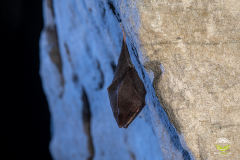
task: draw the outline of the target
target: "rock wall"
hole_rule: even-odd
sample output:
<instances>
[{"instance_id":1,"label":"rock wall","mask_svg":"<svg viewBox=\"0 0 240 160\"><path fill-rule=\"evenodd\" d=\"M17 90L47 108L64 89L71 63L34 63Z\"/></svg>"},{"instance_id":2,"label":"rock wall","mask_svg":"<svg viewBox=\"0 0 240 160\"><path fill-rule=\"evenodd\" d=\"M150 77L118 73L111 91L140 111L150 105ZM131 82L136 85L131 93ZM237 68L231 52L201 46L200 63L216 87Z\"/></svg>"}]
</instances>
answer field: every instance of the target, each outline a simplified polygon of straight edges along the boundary
<instances>
[{"instance_id":1,"label":"rock wall","mask_svg":"<svg viewBox=\"0 0 240 160\"><path fill-rule=\"evenodd\" d=\"M168 130L174 130L170 123L166 120L166 115L161 108L152 88L151 83L137 57L137 54L130 39L127 36L128 46L138 71L148 88L148 103L151 107L146 106L141 113L129 127L127 130L118 128L112 113L107 92L107 88L111 83L122 44L122 34L118 19L118 14L114 2L108 1L94 1L89 0L81 1L77 0L59 1L43 0L44 26L40 40L40 58L41 62L40 74L42 78L43 87L47 97L50 108L52 127L52 139L50 145L50 150L54 159L96 159L141 159L158 160L172 152L176 158L178 156L182 157L182 148L178 146L171 148L171 137ZM161 130L156 131L158 125L165 129L164 133L160 135ZM158 113L164 114L165 118L159 120ZM163 135L167 137L163 139L158 138ZM167 121L162 123L159 121ZM162 145L158 145L163 141Z\"/></svg>"},{"instance_id":2,"label":"rock wall","mask_svg":"<svg viewBox=\"0 0 240 160\"><path fill-rule=\"evenodd\" d=\"M160 72L152 67L155 63L160 63L165 70L161 77L156 79L154 86L155 92L170 120L177 130L179 134L183 136L188 146L193 153L196 159L240 159L240 153L238 147L240 144L240 111L239 113L240 105L240 49L239 45L240 35L240 1L236 0L216 0L212 1L184 0L180 1L176 0L171 1L143 0L136 4L141 18L141 26L138 32L142 47L143 53L147 59L146 66L150 66L155 75ZM223 155L216 147L216 142L221 138L226 138L230 143L230 148ZM222 143L222 147L228 145Z\"/></svg>"},{"instance_id":3,"label":"rock wall","mask_svg":"<svg viewBox=\"0 0 240 160\"><path fill-rule=\"evenodd\" d=\"M238 0L216 0L212 1L182 0L164 1L152 0L104 0L100 1L88 0L69 0L63 1L43 0L44 18L44 28L42 32L40 42L41 74L44 90L48 99L52 120L52 137L50 149L54 159L147 159L151 160L158 159L235 159L240 158L238 146L240 142L239 137L239 95L240 90L239 79L240 68L239 45L240 26L239 19L240 9ZM107 93L107 88L111 83L118 58L121 49L122 37L120 22L122 23L127 33L127 43L133 63L147 90L146 100L147 104L140 114L127 129L119 129L113 117ZM226 151L221 151L216 148L217 142L230 142L230 148ZM229 141L220 141L219 138L224 138ZM220 144L223 148L226 144Z\"/></svg>"}]
</instances>

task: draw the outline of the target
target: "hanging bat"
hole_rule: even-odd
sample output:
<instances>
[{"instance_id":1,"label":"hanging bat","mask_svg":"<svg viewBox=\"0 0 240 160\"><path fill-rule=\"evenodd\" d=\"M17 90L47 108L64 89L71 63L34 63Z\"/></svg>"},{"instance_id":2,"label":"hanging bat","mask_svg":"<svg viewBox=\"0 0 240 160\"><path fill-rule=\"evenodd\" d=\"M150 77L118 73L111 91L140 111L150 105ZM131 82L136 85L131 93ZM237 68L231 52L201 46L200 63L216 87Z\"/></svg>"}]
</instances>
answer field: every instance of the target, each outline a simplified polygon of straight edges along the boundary
<instances>
[{"instance_id":1,"label":"hanging bat","mask_svg":"<svg viewBox=\"0 0 240 160\"><path fill-rule=\"evenodd\" d=\"M127 128L130 123L134 120L141 111L146 104L145 101L146 90L144 85L142 81L139 77L137 72L134 66L131 61L128 49L126 43L126 34L123 27L122 25L123 38L122 47L118 62L112 83L108 88L108 91L110 103L113 113L114 116L120 129L122 127Z\"/></svg>"}]
</instances>

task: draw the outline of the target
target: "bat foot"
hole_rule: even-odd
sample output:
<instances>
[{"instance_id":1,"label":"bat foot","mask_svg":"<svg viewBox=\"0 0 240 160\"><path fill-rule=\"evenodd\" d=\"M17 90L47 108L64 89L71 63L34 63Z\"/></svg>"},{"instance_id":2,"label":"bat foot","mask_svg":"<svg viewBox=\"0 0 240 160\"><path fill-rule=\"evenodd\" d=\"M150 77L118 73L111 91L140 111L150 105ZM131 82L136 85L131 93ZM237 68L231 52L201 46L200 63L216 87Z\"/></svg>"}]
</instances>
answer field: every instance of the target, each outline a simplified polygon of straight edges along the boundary
<instances>
[{"instance_id":1,"label":"bat foot","mask_svg":"<svg viewBox=\"0 0 240 160\"><path fill-rule=\"evenodd\" d=\"M122 27L123 37L123 38L126 43L126 33L122 24L121 22L120 25L121 29Z\"/></svg>"}]
</instances>

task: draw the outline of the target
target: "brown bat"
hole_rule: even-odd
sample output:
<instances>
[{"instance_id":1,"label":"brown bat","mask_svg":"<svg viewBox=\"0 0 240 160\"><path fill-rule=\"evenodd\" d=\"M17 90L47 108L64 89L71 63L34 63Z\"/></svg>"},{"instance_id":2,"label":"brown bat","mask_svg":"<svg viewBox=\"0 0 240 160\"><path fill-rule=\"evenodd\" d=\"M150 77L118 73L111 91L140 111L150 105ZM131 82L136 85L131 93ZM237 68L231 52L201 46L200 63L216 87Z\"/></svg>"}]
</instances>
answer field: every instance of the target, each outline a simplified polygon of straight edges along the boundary
<instances>
[{"instance_id":1,"label":"brown bat","mask_svg":"<svg viewBox=\"0 0 240 160\"><path fill-rule=\"evenodd\" d=\"M146 90L144 85L142 81L139 77L137 72L134 66L131 61L128 49L126 43L126 34L123 27L121 26L122 27L123 35L123 40L122 47L120 55L113 80L111 85L108 87L108 91L110 102L111 107L113 112L113 114L118 124L119 128L123 127L127 128L130 123L134 120L141 111L146 104L145 101Z\"/></svg>"}]
</instances>

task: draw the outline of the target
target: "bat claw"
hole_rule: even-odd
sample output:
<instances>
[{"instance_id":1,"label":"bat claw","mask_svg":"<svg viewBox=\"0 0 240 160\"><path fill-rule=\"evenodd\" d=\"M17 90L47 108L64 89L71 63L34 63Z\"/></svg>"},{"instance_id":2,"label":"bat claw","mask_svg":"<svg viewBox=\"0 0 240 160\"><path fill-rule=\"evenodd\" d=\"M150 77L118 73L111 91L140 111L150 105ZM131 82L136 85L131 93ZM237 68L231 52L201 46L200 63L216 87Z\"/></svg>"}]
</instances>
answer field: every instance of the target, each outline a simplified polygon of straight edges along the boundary
<instances>
[{"instance_id":1,"label":"bat claw","mask_svg":"<svg viewBox=\"0 0 240 160\"><path fill-rule=\"evenodd\" d=\"M122 27L123 37L123 38L126 43L126 33L122 24L121 22L120 25L121 29Z\"/></svg>"}]
</instances>

